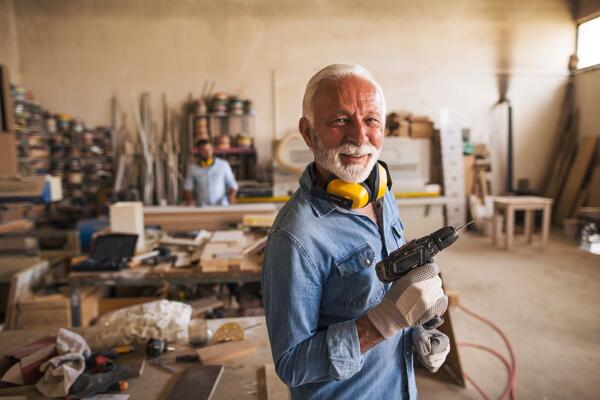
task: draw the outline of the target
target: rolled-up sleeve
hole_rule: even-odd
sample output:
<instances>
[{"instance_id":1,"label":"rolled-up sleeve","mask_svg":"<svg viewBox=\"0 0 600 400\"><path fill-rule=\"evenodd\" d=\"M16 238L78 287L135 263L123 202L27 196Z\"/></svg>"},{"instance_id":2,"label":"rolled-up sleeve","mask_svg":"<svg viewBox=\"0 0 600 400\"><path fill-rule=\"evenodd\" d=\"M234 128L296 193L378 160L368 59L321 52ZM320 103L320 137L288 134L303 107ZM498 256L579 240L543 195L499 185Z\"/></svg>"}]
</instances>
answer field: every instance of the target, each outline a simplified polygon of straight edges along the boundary
<instances>
[{"instance_id":1,"label":"rolled-up sleeve","mask_svg":"<svg viewBox=\"0 0 600 400\"><path fill-rule=\"evenodd\" d=\"M273 357L278 375L289 386L298 386L306 383L348 379L359 371L363 363L355 320L328 325L327 329L318 330L319 312L323 283L326 278L325 274L318 269L315 262L299 242L285 231L275 230L270 235L264 261L262 281L263 301Z\"/></svg>"},{"instance_id":2,"label":"rolled-up sleeve","mask_svg":"<svg viewBox=\"0 0 600 400\"><path fill-rule=\"evenodd\" d=\"M226 162L224 162L225 178L225 182L226 190L231 189L231 188L237 191L238 189L238 185L230 165Z\"/></svg>"}]
</instances>

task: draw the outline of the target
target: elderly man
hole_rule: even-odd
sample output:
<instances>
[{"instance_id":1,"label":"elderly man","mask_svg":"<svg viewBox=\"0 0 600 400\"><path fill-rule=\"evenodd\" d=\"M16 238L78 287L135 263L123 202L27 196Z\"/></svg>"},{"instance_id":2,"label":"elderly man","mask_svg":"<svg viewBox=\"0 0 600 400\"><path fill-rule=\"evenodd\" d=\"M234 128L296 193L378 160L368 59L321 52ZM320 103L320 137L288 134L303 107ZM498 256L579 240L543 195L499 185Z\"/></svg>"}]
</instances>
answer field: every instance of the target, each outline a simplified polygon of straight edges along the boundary
<instances>
[{"instance_id":1,"label":"elderly man","mask_svg":"<svg viewBox=\"0 0 600 400\"><path fill-rule=\"evenodd\" d=\"M378 161L382 146L385 121L385 104L382 90L366 69L360 66L336 64L327 67L315 74L308 83L303 100L303 116L299 122L299 130L316 159L306 168L300 180L300 187L278 214L269 236L262 277L263 299L273 357L278 375L289 386L294 399L417 399L413 363L413 343L421 361L432 371L439 368L449 350L447 338L437 330L424 330L423 324L443 314L447 307L447 298L443 292L438 267L432 263L416 269L391 285L380 282L374 269L375 264L404 243L403 229L393 194L389 192L390 180L385 164Z\"/></svg>"},{"instance_id":2,"label":"elderly man","mask_svg":"<svg viewBox=\"0 0 600 400\"><path fill-rule=\"evenodd\" d=\"M236 194L238 186L233 173L229 164L226 160L214 157L214 152L212 144L207 140L199 140L196 145L199 160L197 165L189 165L188 172L184 184L184 195L187 205L194 205L194 193L196 198L195 202L197 206L214 205L226 206L235 202Z\"/></svg>"}]
</instances>

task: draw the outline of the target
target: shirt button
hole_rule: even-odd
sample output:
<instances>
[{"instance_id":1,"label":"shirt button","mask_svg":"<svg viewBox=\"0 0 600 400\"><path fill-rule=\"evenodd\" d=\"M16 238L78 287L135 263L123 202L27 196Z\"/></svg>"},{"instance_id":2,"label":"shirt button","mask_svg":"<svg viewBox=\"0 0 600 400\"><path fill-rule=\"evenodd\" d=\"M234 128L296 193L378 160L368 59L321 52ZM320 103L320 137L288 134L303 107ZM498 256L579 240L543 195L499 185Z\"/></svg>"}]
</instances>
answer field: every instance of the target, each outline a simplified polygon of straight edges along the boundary
<instances>
[{"instance_id":1,"label":"shirt button","mask_svg":"<svg viewBox=\"0 0 600 400\"><path fill-rule=\"evenodd\" d=\"M371 261L368 257L365 261L366 265L370 265L371 263Z\"/></svg>"}]
</instances>

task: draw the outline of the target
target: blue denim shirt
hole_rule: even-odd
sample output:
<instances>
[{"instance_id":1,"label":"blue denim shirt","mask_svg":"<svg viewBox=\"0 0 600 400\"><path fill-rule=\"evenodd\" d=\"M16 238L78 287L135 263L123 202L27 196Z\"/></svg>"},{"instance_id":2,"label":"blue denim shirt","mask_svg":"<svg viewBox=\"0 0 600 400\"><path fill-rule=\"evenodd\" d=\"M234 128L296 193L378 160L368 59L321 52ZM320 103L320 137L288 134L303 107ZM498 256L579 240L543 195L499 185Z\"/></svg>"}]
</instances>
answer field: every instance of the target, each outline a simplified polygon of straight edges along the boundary
<instances>
[{"instance_id":1,"label":"blue denim shirt","mask_svg":"<svg viewBox=\"0 0 600 400\"><path fill-rule=\"evenodd\" d=\"M263 302L275 368L281 379L290 386L293 399L417 399L417 394L414 374L410 329L406 329L361 354L356 321L380 301L390 286L380 282L374 269L377 262L404 243L403 228L393 195L389 192L385 195L383 216L384 246L376 223L364 215L340 208L328 201L311 195L312 181L308 166L300 180L300 187L280 211L270 232L264 262L262 280Z\"/></svg>"},{"instance_id":2,"label":"blue denim shirt","mask_svg":"<svg viewBox=\"0 0 600 400\"><path fill-rule=\"evenodd\" d=\"M229 203L227 195L227 190L231 188L237 190L238 186L229 163L225 160L215 157L212 165L206 168L201 168L198 164L189 165L188 172L184 184L184 189L190 191L195 191L196 200L197 206L216 205L227 206Z\"/></svg>"}]
</instances>

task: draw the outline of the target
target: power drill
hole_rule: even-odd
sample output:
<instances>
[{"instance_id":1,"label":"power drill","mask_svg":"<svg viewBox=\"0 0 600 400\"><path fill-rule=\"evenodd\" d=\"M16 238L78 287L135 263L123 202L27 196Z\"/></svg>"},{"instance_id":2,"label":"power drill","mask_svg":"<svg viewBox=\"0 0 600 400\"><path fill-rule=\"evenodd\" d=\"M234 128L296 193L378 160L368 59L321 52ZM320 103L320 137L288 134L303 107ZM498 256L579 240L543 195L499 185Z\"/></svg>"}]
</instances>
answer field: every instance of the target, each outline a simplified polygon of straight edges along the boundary
<instances>
[{"instance_id":1,"label":"power drill","mask_svg":"<svg viewBox=\"0 0 600 400\"><path fill-rule=\"evenodd\" d=\"M476 220L473 220L462 226L457 229L452 226L448 226L441 228L429 235L411 241L394 251L376 265L376 270L378 277L382 282L387 283L392 282L404 276L411 270L429 263L433 262L433 258L437 253L453 244L459 237L458 232ZM432 329L442 324L444 320L440 317L436 317L422 326L428 329Z\"/></svg>"}]
</instances>

